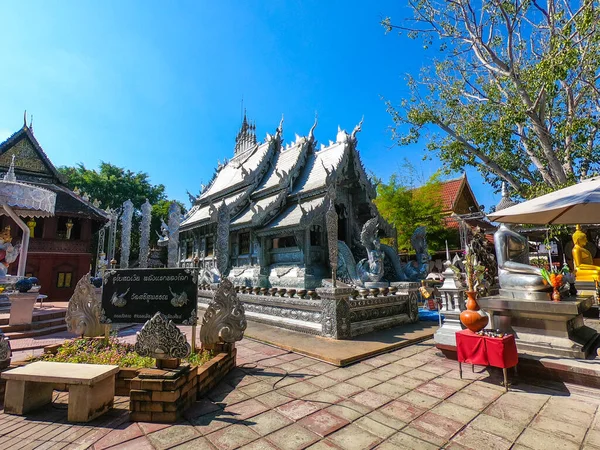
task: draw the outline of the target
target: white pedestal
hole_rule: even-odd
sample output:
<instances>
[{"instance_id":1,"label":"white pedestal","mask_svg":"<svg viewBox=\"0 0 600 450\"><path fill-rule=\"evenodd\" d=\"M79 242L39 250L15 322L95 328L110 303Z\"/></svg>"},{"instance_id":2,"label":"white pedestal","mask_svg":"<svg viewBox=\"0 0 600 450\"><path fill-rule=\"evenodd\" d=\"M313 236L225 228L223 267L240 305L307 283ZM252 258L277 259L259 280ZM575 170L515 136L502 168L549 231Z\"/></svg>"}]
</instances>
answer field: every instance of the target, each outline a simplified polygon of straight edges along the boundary
<instances>
[{"instance_id":1,"label":"white pedestal","mask_svg":"<svg viewBox=\"0 0 600 450\"><path fill-rule=\"evenodd\" d=\"M9 320L9 325L32 324L33 310L39 293L15 293L9 295L11 306Z\"/></svg>"}]
</instances>

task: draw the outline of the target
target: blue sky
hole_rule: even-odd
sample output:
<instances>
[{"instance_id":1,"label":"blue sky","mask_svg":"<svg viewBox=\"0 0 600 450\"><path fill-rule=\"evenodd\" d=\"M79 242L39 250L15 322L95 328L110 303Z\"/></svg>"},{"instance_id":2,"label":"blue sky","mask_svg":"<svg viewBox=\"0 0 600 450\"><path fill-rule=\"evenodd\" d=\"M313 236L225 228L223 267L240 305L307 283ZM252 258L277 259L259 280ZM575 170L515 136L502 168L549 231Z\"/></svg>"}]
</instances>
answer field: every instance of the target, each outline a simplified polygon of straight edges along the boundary
<instances>
[{"instance_id":1,"label":"blue sky","mask_svg":"<svg viewBox=\"0 0 600 450\"><path fill-rule=\"evenodd\" d=\"M404 157L412 160L426 177L439 167L434 161L421 162L423 144L400 148L394 147L388 127L392 124L383 99L398 101L407 93L404 80L405 73L416 73L434 55L421 49L419 43L394 34L386 35L378 22L384 17L401 18L408 14L400 1L245 1L102 1L35 0L24 2L3 2L0 7L3 24L0 30L3 68L0 72L0 140L22 127L23 109L34 116L34 133L55 165L73 165L78 162L94 168L102 160L149 174L153 183L164 183L169 196L187 202L186 189L194 193L209 180L218 161L232 156L235 136L240 125L242 96L250 119L256 121L259 140L274 131L284 113L284 139L293 142L296 133L306 135L318 111L319 124L315 133L320 143L335 139L338 125L349 131L364 117L363 131L359 136L359 147L365 168L384 179L400 168ZM478 201L488 207L500 200L473 170L467 172Z\"/></svg>"}]
</instances>

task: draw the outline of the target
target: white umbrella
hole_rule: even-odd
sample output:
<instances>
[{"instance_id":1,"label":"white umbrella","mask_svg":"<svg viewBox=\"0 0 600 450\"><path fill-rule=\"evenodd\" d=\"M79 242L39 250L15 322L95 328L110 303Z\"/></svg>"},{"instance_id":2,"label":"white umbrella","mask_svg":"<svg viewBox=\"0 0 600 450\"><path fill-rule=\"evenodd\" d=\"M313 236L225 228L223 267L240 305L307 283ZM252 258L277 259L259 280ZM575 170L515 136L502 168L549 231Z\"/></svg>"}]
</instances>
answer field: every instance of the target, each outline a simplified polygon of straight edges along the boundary
<instances>
[{"instance_id":1,"label":"white umbrella","mask_svg":"<svg viewBox=\"0 0 600 450\"><path fill-rule=\"evenodd\" d=\"M534 224L600 224L600 177L595 177L582 182L510 207L493 213L486 216L493 221L507 223Z\"/></svg>"}]
</instances>

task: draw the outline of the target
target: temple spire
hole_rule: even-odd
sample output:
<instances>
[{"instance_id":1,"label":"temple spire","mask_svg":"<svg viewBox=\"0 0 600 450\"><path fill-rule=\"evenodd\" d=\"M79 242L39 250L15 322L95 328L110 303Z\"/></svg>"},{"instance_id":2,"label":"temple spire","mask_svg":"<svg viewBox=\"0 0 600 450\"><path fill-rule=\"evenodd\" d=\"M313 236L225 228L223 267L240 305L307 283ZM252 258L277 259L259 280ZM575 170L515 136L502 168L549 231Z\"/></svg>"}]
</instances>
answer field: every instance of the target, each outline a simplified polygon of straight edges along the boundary
<instances>
[{"instance_id":1,"label":"temple spire","mask_svg":"<svg viewBox=\"0 0 600 450\"><path fill-rule=\"evenodd\" d=\"M234 152L234 156L235 156L246 151L255 145L257 142L255 131L256 131L256 127L255 123L249 122L248 123L246 111L244 108L244 113L241 128L236 138L236 142Z\"/></svg>"}]
</instances>

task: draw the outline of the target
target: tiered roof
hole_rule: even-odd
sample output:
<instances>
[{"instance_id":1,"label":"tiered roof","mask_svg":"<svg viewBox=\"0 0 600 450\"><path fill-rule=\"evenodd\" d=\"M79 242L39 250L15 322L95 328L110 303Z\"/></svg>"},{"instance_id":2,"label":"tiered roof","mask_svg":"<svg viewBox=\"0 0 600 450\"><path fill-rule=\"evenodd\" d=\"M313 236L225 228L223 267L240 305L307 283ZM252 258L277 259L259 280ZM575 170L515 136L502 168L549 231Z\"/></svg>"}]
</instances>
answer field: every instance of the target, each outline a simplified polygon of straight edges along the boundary
<instances>
[{"instance_id":1,"label":"tiered roof","mask_svg":"<svg viewBox=\"0 0 600 450\"><path fill-rule=\"evenodd\" d=\"M296 135L294 142L283 145L283 119L273 136L268 133L263 143L247 135L254 132L253 126L248 126L245 116L242 128L236 139L236 148L233 158L218 167L211 183L203 189L181 224L182 231L216 222L217 207L224 201L230 208L232 230L250 227L257 229L259 233L270 234L283 229L303 226L325 211L326 197L332 194L329 188L335 185L339 177L352 175L353 182L359 183L363 188L366 199L373 214L379 214L371 201L375 196L375 189L367 176L356 148L358 125L351 134L339 129L335 141L318 148L314 135L316 121L307 136L301 137ZM239 142L245 142L244 148L239 148ZM388 225L381 219L382 226Z\"/></svg>"},{"instance_id":2,"label":"tiered roof","mask_svg":"<svg viewBox=\"0 0 600 450\"><path fill-rule=\"evenodd\" d=\"M22 128L0 144L0 172L8 171L13 155L15 156L15 171L19 181L37 185L53 191L57 194L55 210L55 214L69 216L91 218L105 223L109 218L106 212L79 196L67 187L64 178L52 163L35 137L31 127L24 123Z\"/></svg>"}]
</instances>

